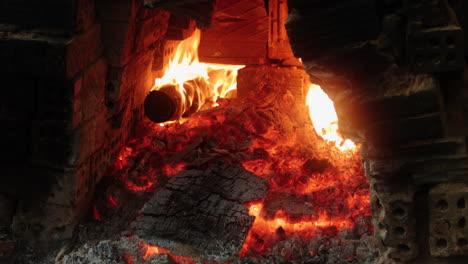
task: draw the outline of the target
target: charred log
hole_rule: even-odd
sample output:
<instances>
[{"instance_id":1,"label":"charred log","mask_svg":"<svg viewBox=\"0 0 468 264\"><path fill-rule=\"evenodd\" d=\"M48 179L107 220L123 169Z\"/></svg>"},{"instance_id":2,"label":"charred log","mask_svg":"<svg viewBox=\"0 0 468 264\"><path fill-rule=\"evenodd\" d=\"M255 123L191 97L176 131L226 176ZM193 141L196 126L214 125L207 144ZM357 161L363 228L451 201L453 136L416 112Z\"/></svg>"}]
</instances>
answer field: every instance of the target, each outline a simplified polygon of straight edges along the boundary
<instances>
[{"instance_id":1,"label":"charred log","mask_svg":"<svg viewBox=\"0 0 468 264\"><path fill-rule=\"evenodd\" d=\"M145 115L153 122L158 123L169 121L174 119L177 114L177 102L180 101L180 95L174 92L176 86L170 85L164 87L159 90L154 90L149 93L144 102Z\"/></svg>"},{"instance_id":2,"label":"charred log","mask_svg":"<svg viewBox=\"0 0 468 264\"><path fill-rule=\"evenodd\" d=\"M141 211L141 215L133 224L136 234L144 241L171 250L173 254L195 256L202 255L212 260L221 261L227 260L239 252L246 236L254 220L254 216L249 216L248 211L242 204L256 198L261 198L265 196L267 189L267 180L254 175L239 165L225 163L210 167L207 171L193 170L183 171L169 180L164 189L157 191L151 200L145 204Z\"/></svg>"},{"instance_id":3,"label":"charred log","mask_svg":"<svg viewBox=\"0 0 468 264\"><path fill-rule=\"evenodd\" d=\"M208 84L202 77L187 81L183 85L183 91L180 91L177 85L170 84L162 86L158 90L154 90L149 93L145 99L144 104L145 114L152 122L159 123L176 120L182 117L188 117L199 109L204 102L202 94L207 92L209 88Z\"/></svg>"}]
</instances>

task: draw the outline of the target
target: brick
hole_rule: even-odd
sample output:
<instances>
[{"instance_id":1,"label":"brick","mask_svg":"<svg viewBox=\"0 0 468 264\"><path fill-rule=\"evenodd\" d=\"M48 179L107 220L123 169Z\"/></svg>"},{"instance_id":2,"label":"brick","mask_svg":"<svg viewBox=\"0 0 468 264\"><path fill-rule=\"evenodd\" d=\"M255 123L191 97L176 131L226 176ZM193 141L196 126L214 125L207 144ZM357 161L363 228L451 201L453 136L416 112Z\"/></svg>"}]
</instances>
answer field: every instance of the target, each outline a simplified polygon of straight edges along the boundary
<instances>
[{"instance_id":1,"label":"brick","mask_svg":"<svg viewBox=\"0 0 468 264\"><path fill-rule=\"evenodd\" d=\"M464 38L462 29L458 26L452 25L441 27L425 29L417 24L409 24L407 32L407 62L413 71L418 72L427 72L432 73L436 72L457 71L463 70L465 64L464 57Z\"/></svg>"},{"instance_id":2,"label":"brick","mask_svg":"<svg viewBox=\"0 0 468 264\"><path fill-rule=\"evenodd\" d=\"M127 64L133 55L132 51L134 50L135 32L136 28L134 23L122 22L113 22L105 21L102 23L103 37L103 42L105 49L105 55L108 61L111 65L116 67L120 67Z\"/></svg>"},{"instance_id":3,"label":"brick","mask_svg":"<svg viewBox=\"0 0 468 264\"><path fill-rule=\"evenodd\" d=\"M159 8L167 10L173 14L180 16L184 16L196 21L198 28L202 28L209 27L213 19L213 15L215 7L218 1L214 0L200 0L194 1L190 0L170 1L148 0L144 0L143 3L145 7L155 8ZM226 1L220 1L221 3Z\"/></svg>"},{"instance_id":4,"label":"brick","mask_svg":"<svg viewBox=\"0 0 468 264\"><path fill-rule=\"evenodd\" d=\"M75 166L67 168L61 173L55 174L55 180L49 196L47 199L47 203L65 206L73 206L81 201L86 200L104 174L105 170L109 164L110 158L106 159L104 157L103 149L98 150Z\"/></svg>"},{"instance_id":5,"label":"brick","mask_svg":"<svg viewBox=\"0 0 468 264\"><path fill-rule=\"evenodd\" d=\"M309 80L307 74L301 69L289 67L254 66L248 66L238 71L237 84L238 97L247 97L253 91L251 89L268 87L268 89L282 89L280 90L288 89L292 94L296 98L297 102L305 102L306 93L309 86Z\"/></svg>"},{"instance_id":6,"label":"brick","mask_svg":"<svg viewBox=\"0 0 468 264\"><path fill-rule=\"evenodd\" d=\"M161 11L154 14L154 17L144 20L139 22L137 27L134 48L137 53L150 47L155 45L154 44L158 41L164 38L164 36L166 33L168 25L168 22L170 15L167 11Z\"/></svg>"},{"instance_id":7,"label":"brick","mask_svg":"<svg viewBox=\"0 0 468 264\"><path fill-rule=\"evenodd\" d=\"M96 2L96 6L99 18L103 21L116 21L129 23L128 22L135 19L140 9L140 5L138 0L100 0Z\"/></svg>"},{"instance_id":8,"label":"brick","mask_svg":"<svg viewBox=\"0 0 468 264\"><path fill-rule=\"evenodd\" d=\"M269 14L269 29L270 27L268 38L268 59L279 59L283 60L295 58L290 45L289 39L284 25L288 16L288 10L287 1L283 0L276 0L268 2ZM299 63L300 66L303 63Z\"/></svg>"},{"instance_id":9,"label":"brick","mask_svg":"<svg viewBox=\"0 0 468 264\"><path fill-rule=\"evenodd\" d=\"M106 113L104 112L99 115L88 121L82 124L71 132L73 136L73 150L70 154L68 164L73 165L80 164L105 144L106 140L105 134L108 129L110 129L110 125L106 120Z\"/></svg>"},{"instance_id":10,"label":"brick","mask_svg":"<svg viewBox=\"0 0 468 264\"><path fill-rule=\"evenodd\" d=\"M366 175L376 181L389 182L401 182L410 181L415 184L420 185L456 181L456 182L465 181L468 177L468 160L465 154L461 155L435 157L395 158L369 159L365 161Z\"/></svg>"},{"instance_id":11,"label":"brick","mask_svg":"<svg viewBox=\"0 0 468 264\"><path fill-rule=\"evenodd\" d=\"M380 23L373 1L364 0L357 0L347 1L343 0L330 2L331 1L320 0L322 1L293 1L290 5L290 13L286 23L286 27L292 47L296 56L305 60L318 58L337 48L340 48L349 44L370 39L375 39L380 32Z\"/></svg>"},{"instance_id":12,"label":"brick","mask_svg":"<svg viewBox=\"0 0 468 264\"><path fill-rule=\"evenodd\" d=\"M95 64L88 68L84 74L80 78L75 85L73 103L73 127L78 126L81 122L86 121L105 111L105 88L107 73L107 64L103 58Z\"/></svg>"},{"instance_id":13,"label":"brick","mask_svg":"<svg viewBox=\"0 0 468 264\"><path fill-rule=\"evenodd\" d=\"M464 38L466 42L468 39L468 2L461 0L452 0L454 1L449 1L450 6L452 7L456 14L458 22L459 22L462 28L464 33ZM465 45L465 54L468 54L468 45Z\"/></svg>"},{"instance_id":14,"label":"brick","mask_svg":"<svg viewBox=\"0 0 468 264\"><path fill-rule=\"evenodd\" d=\"M387 121L407 118L434 112L441 109L441 98L439 83L437 79L427 75L402 75L397 76L398 80L394 80L395 76L389 81L390 85L383 85L376 90L363 91L362 93L355 93L351 94L345 93L339 95L334 98L334 103L340 123L340 128L345 135L362 134L364 130L368 129L371 124L375 122Z\"/></svg>"},{"instance_id":15,"label":"brick","mask_svg":"<svg viewBox=\"0 0 468 264\"><path fill-rule=\"evenodd\" d=\"M462 182L468 180L468 159L465 154L463 155L455 155L451 157L436 157L432 159L406 164L407 168L412 168L412 177L413 181L417 184L429 184L447 182Z\"/></svg>"},{"instance_id":16,"label":"brick","mask_svg":"<svg viewBox=\"0 0 468 264\"><path fill-rule=\"evenodd\" d=\"M95 0L78 0L77 2L76 13L76 24L75 31L80 32L82 32L88 30L94 23L96 14L95 5ZM100 2L102 1L98 1L96 2Z\"/></svg>"},{"instance_id":17,"label":"brick","mask_svg":"<svg viewBox=\"0 0 468 264\"><path fill-rule=\"evenodd\" d=\"M376 123L368 124L368 127L364 133L363 137L374 144L385 145L399 143L403 143L418 140L436 139L443 137L443 132L444 124L442 118L441 113L433 113L426 115L389 121L384 121Z\"/></svg>"},{"instance_id":18,"label":"brick","mask_svg":"<svg viewBox=\"0 0 468 264\"><path fill-rule=\"evenodd\" d=\"M203 30L199 51L200 60L207 62L243 65L252 64L259 64L259 60L264 60L267 56L268 49L269 25L269 20L265 4L263 0L243 0L239 1L233 0L219 1L212 24L209 28Z\"/></svg>"},{"instance_id":19,"label":"brick","mask_svg":"<svg viewBox=\"0 0 468 264\"><path fill-rule=\"evenodd\" d=\"M434 140L429 140L412 142L407 144L378 146L367 143L363 144L362 148L362 157L365 158L377 159L394 157L407 158L426 158L438 156L446 156L463 154L466 152L465 147L465 139L460 137L455 137L453 138L446 138Z\"/></svg>"},{"instance_id":20,"label":"brick","mask_svg":"<svg viewBox=\"0 0 468 264\"><path fill-rule=\"evenodd\" d=\"M388 14L383 17L382 24L382 32L391 42L394 51L398 57L402 56L406 42L405 33L406 27L406 23L405 19L402 15L394 14Z\"/></svg>"},{"instance_id":21,"label":"brick","mask_svg":"<svg viewBox=\"0 0 468 264\"><path fill-rule=\"evenodd\" d=\"M413 199L414 199L414 189L410 186L400 187L398 191L394 190L390 191L375 184L371 186L371 204L373 216L373 222L375 229L375 235L381 242L384 249L381 254L389 258L407 262L417 257L419 251L419 247L416 240L416 232L415 211Z\"/></svg>"},{"instance_id":22,"label":"brick","mask_svg":"<svg viewBox=\"0 0 468 264\"><path fill-rule=\"evenodd\" d=\"M135 106L141 105L148 92L154 84L154 79L152 75L152 63L154 56L154 50L149 50L134 57L126 66L119 68L111 67L109 70L108 80L106 86L106 103L111 110L111 113L117 113L125 106L131 109Z\"/></svg>"},{"instance_id":23,"label":"brick","mask_svg":"<svg viewBox=\"0 0 468 264\"><path fill-rule=\"evenodd\" d=\"M66 77L69 78L73 77L76 73L83 70L94 62L98 60L102 53L101 38L101 29L100 25L96 24L91 28L87 31L73 38L69 44L66 49Z\"/></svg>"},{"instance_id":24,"label":"brick","mask_svg":"<svg viewBox=\"0 0 468 264\"><path fill-rule=\"evenodd\" d=\"M155 78L161 78L164 74L165 67L168 65L169 61L173 56L174 52L176 51L179 44L179 42L177 41L161 41L157 46L155 49L155 54L152 68L153 74Z\"/></svg>"},{"instance_id":25,"label":"brick","mask_svg":"<svg viewBox=\"0 0 468 264\"><path fill-rule=\"evenodd\" d=\"M429 246L431 255L438 257L461 256L468 256L468 226L465 224L468 219L468 185L463 183L451 183L447 184L440 184L434 187L430 190L428 199L429 215Z\"/></svg>"},{"instance_id":26,"label":"brick","mask_svg":"<svg viewBox=\"0 0 468 264\"><path fill-rule=\"evenodd\" d=\"M193 34L196 29L196 25L195 21L190 19L185 16L175 15L176 14L171 14L168 22L168 26L167 31L165 37L165 39L170 40L184 40L188 38Z\"/></svg>"},{"instance_id":27,"label":"brick","mask_svg":"<svg viewBox=\"0 0 468 264\"><path fill-rule=\"evenodd\" d=\"M404 0L404 9L410 20L416 21L420 21L426 27L434 27L438 26L445 25L449 22L449 17L447 7L443 0Z\"/></svg>"}]
</instances>

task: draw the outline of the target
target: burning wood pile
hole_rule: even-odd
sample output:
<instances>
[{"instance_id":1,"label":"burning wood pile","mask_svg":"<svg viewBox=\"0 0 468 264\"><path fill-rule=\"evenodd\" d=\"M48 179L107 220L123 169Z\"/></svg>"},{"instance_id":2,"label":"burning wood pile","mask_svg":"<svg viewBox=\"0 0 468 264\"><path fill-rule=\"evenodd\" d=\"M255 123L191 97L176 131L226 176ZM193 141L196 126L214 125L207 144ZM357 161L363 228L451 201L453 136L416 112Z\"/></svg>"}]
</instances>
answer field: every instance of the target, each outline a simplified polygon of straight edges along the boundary
<instances>
[{"instance_id":1,"label":"burning wood pile","mask_svg":"<svg viewBox=\"0 0 468 264\"><path fill-rule=\"evenodd\" d=\"M326 116L325 102L329 100L317 86L309 86L308 106L286 87L277 85L261 85L250 89L237 99L198 100L217 106L209 108L198 103L190 118L176 122L142 124L138 136L123 149L98 192L92 219L77 230L78 246L56 257L62 263L84 263L89 260L98 263L318 263L370 263L377 255L371 232L368 183L364 175L358 147L351 142L340 139L337 133L336 120L311 123L309 114L316 110L319 115ZM172 84L174 90L183 86L184 81ZM187 94L182 92L178 98L184 98ZM167 87L161 82L156 88ZM276 66L265 66L273 70Z\"/></svg>"}]
</instances>

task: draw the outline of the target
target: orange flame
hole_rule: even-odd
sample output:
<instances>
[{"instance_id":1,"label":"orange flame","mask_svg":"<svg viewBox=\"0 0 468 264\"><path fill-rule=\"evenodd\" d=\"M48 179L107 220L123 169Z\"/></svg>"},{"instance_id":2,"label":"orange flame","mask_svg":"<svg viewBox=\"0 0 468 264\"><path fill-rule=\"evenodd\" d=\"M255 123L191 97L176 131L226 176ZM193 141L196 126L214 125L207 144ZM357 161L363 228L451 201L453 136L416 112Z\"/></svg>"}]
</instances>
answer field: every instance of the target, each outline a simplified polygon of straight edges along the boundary
<instances>
[{"instance_id":1,"label":"orange flame","mask_svg":"<svg viewBox=\"0 0 468 264\"><path fill-rule=\"evenodd\" d=\"M165 249L154 245L147 244L143 242L140 242L140 247L144 250L143 257L146 259L158 254L170 254L172 259L177 263L192 264L199 263L195 261L194 261L189 257L178 256L176 255L171 254L170 250Z\"/></svg>"},{"instance_id":2,"label":"orange flame","mask_svg":"<svg viewBox=\"0 0 468 264\"><path fill-rule=\"evenodd\" d=\"M183 99L179 103L180 112L183 113L195 104L199 110L203 105L207 104L212 107L217 106L216 101L218 97L225 97L229 91L236 90L237 80L237 71L244 66L240 65L209 64L199 62L198 51L198 47L200 43L201 31L197 29L191 37L181 42L174 53L168 64L164 70L164 76L155 80L155 84L152 90L157 90L163 86L170 84L175 85L178 92ZM201 78L207 83L204 85L196 81L194 89L186 89L183 84L188 81L197 79Z\"/></svg>"},{"instance_id":3,"label":"orange flame","mask_svg":"<svg viewBox=\"0 0 468 264\"><path fill-rule=\"evenodd\" d=\"M273 145L257 143L256 147L266 150L271 160L250 160L242 161L244 167L259 176L269 178L270 188L277 192L293 193L298 197L313 197L306 202L317 211L317 215L312 219L305 218L297 220L297 216L289 214L283 210L279 210L272 216L265 211L264 201L258 201L246 204L250 215L256 218L246 238L240 254L241 256L263 254L272 248L279 235L283 234L287 237L299 236L308 238L324 231L334 234L342 229L355 229L358 217L369 217L369 193L365 185L365 178L359 155L359 148L352 141L343 139L338 131L338 119L332 102L319 86L311 84L307 99L309 113L316 131L324 140L323 145L317 142L316 156L317 161L326 160L330 163L329 167L321 171L308 172L305 168L306 161L303 156L294 154L294 152L281 150L281 146L286 146L292 144L293 140L268 133L263 136L272 140ZM277 181L271 177L283 173L289 176ZM291 145L291 149L295 149L295 145ZM315 251L309 254L314 255ZM313 168L319 166L315 164Z\"/></svg>"},{"instance_id":4,"label":"orange flame","mask_svg":"<svg viewBox=\"0 0 468 264\"><path fill-rule=\"evenodd\" d=\"M143 256L145 257L143 258L148 258L156 254L162 254L164 253L169 254L170 252L169 250L152 245L141 242L140 241L140 246L143 248L144 252Z\"/></svg>"},{"instance_id":5,"label":"orange flame","mask_svg":"<svg viewBox=\"0 0 468 264\"><path fill-rule=\"evenodd\" d=\"M311 84L307 97L306 102L309 107L310 118L312 119L313 124L316 131L321 137L327 141L331 142L335 142L335 146L341 150L349 150L357 148L351 140L343 139L339 133L338 124L338 119L333 103L326 93L322 90L320 86Z\"/></svg>"}]
</instances>

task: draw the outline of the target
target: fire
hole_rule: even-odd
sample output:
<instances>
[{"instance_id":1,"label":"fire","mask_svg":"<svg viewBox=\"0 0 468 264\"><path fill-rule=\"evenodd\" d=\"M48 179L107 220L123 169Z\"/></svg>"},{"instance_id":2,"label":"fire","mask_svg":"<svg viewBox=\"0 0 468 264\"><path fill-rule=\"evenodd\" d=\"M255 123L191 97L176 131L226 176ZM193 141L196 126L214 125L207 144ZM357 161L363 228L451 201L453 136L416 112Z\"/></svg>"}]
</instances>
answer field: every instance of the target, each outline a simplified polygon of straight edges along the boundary
<instances>
[{"instance_id":1,"label":"fire","mask_svg":"<svg viewBox=\"0 0 468 264\"><path fill-rule=\"evenodd\" d=\"M311 85L306 100L315 132L322 138L316 137L314 131L307 131L306 135L312 135L315 141L306 146L303 133L297 132L285 132L277 127L274 119L269 119L257 114L256 101L245 98L239 102L219 101L220 107L196 113L187 121L151 125L141 128L144 136L134 139L120 153L115 164L115 171L126 189L136 193L151 192L166 180L186 168L195 166L197 160L184 160L184 155L197 156L215 150L219 154L234 153L244 167L256 175L268 179L269 193L266 197L244 204L255 219L239 254L243 256L256 255L266 256L279 241L295 237L310 238L322 232L334 237L343 229L357 230L357 226L362 225L362 217L369 220L370 214L368 186L360 158L358 145L341 137L338 128L338 119L332 102L319 86ZM211 107L217 106L217 98L226 96L228 92L236 88L237 70L244 66L232 66L199 63L197 51L200 39L200 31L196 31L193 36L179 45L162 78L155 80L154 91L168 84L175 86L182 100L178 102L180 109ZM301 202L307 214L291 213L285 208L268 208L269 194L290 195L294 202ZM141 243L143 258L149 258L156 254L170 254L170 251L156 246ZM178 263L191 263L191 259L170 255ZM289 111L279 107L273 110L280 112ZM114 206L114 200L109 197L109 205ZM364 226L370 228L370 223L364 222ZM316 251L307 251L313 256Z\"/></svg>"},{"instance_id":2,"label":"fire","mask_svg":"<svg viewBox=\"0 0 468 264\"><path fill-rule=\"evenodd\" d=\"M162 254L164 253L169 254L170 252L169 250L165 249L152 245L146 244L142 242L140 244L144 251L144 255L143 253L144 258L148 258L156 254Z\"/></svg>"},{"instance_id":3,"label":"fire","mask_svg":"<svg viewBox=\"0 0 468 264\"><path fill-rule=\"evenodd\" d=\"M355 145L352 141L343 139L338 131L338 119L332 102L319 86L311 84L306 103L309 108L309 114L317 134L324 139L324 143L316 142L316 157L308 157L296 150L295 142L299 140L291 138L285 138L280 135L270 132L262 136L268 140L255 142L253 148L259 148L267 151L269 159L247 160L242 162L243 166L258 176L268 178L271 191L292 194L303 200L318 212L314 219L299 220L280 209L272 216L265 212L265 200L257 201L245 205L249 210L249 215L254 216L255 220L247 236L240 254L241 256L254 255L267 255L278 240L290 238L297 236L306 238L310 238L320 233L326 233L330 236L336 236L337 232L346 229L353 230L360 225L361 217L370 218L369 195L359 153L359 146ZM313 168L317 171L309 171L308 167ZM369 222L366 226L371 229ZM310 252L312 256L316 253Z\"/></svg>"},{"instance_id":4,"label":"fire","mask_svg":"<svg viewBox=\"0 0 468 264\"><path fill-rule=\"evenodd\" d=\"M191 37L181 42L177 48L165 69L165 73L163 77L155 80L155 84L152 90L158 90L162 87L169 84L174 85L181 98L178 107L181 115L189 109L195 111L206 105L209 107L217 106L217 98L223 98L231 91L236 89L237 82L236 79L238 70L245 66L239 65L209 64L199 62L198 51L198 47L200 43L201 31L197 29Z\"/></svg>"},{"instance_id":5,"label":"fire","mask_svg":"<svg viewBox=\"0 0 468 264\"><path fill-rule=\"evenodd\" d=\"M100 214L96 206L93 206L93 218L97 221L102 221L101 215Z\"/></svg>"},{"instance_id":6,"label":"fire","mask_svg":"<svg viewBox=\"0 0 468 264\"><path fill-rule=\"evenodd\" d=\"M335 142L335 146L341 150L348 150L356 148L355 144L351 140L343 139L339 133L338 124L338 119L333 103L326 93L322 90L320 86L311 84L307 97L306 102L309 107L310 117L313 123L315 129L317 133L324 139L330 142Z\"/></svg>"},{"instance_id":7,"label":"fire","mask_svg":"<svg viewBox=\"0 0 468 264\"><path fill-rule=\"evenodd\" d=\"M143 242L140 242L140 246L143 250L143 257L146 259L150 258L155 255L160 254L171 254L171 257L176 263L187 264L195 264L199 262L193 261L190 257L186 257L174 255L169 250L153 245L147 244Z\"/></svg>"},{"instance_id":8,"label":"fire","mask_svg":"<svg viewBox=\"0 0 468 264\"><path fill-rule=\"evenodd\" d=\"M111 195L108 196L107 207L112 208L116 208L118 205L117 200L116 202L115 198Z\"/></svg>"}]
</instances>

